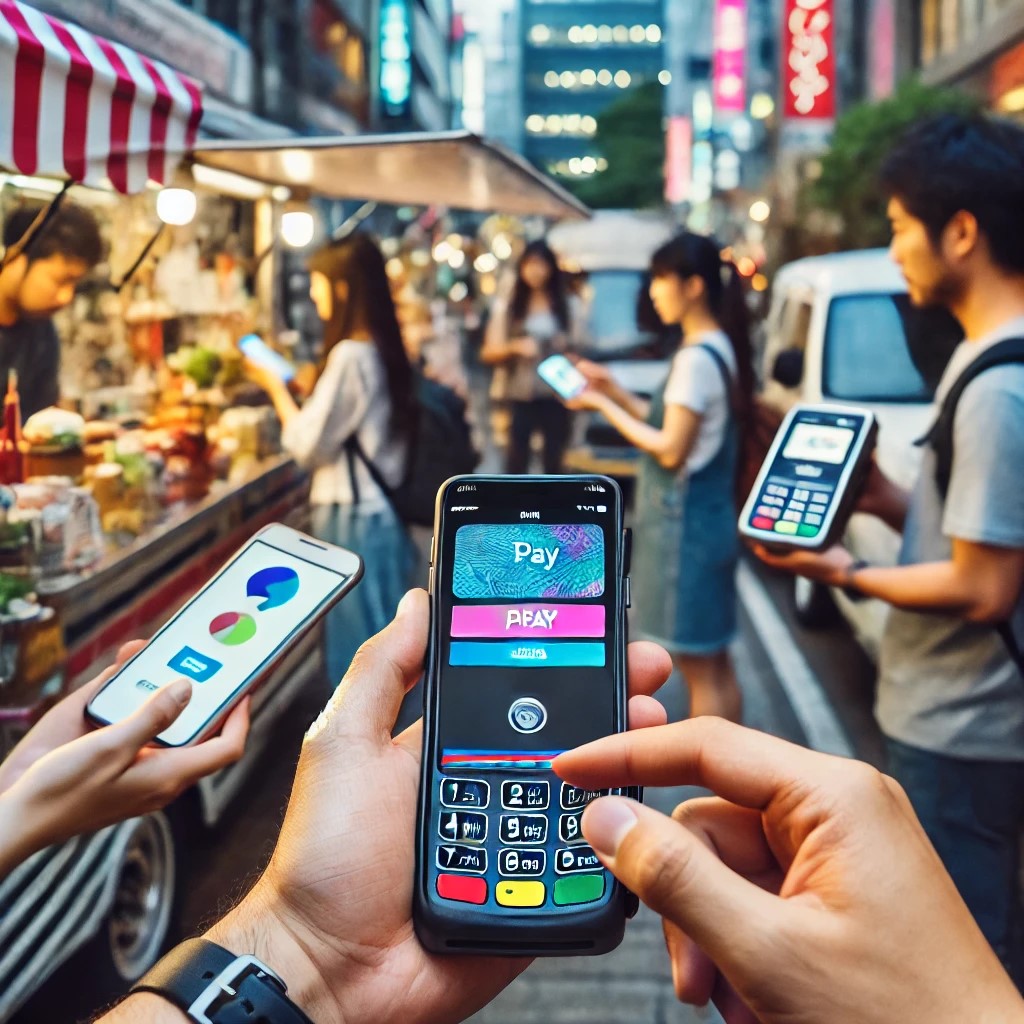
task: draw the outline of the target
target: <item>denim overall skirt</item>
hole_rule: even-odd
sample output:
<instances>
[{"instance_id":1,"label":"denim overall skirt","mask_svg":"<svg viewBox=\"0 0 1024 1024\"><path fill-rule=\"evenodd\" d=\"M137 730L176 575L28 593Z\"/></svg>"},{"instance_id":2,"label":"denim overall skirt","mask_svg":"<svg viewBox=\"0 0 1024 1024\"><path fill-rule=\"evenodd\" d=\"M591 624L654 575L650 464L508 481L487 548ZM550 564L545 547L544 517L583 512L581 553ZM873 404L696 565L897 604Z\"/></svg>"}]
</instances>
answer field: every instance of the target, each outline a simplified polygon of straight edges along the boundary
<instances>
[{"instance_id":1,"label":"denim overall skirt","mask_svg":"<svg viewBox=\"0 0 1024 1024\"><path fill-rule=\"evenodd\" d=\"M684 470L668 471L645 453L641 458L636 492L631 576L633 597L631 631L634 636L656 642L674 655L711 655L727 648L736 634L736 592L735 575L739 551L734 490L739 441L735 417L730 415L723 442L711 462L690 475ZM660 429L664 420L664 393L653 401L648 423Z\"/></svg>"}]
</instances>

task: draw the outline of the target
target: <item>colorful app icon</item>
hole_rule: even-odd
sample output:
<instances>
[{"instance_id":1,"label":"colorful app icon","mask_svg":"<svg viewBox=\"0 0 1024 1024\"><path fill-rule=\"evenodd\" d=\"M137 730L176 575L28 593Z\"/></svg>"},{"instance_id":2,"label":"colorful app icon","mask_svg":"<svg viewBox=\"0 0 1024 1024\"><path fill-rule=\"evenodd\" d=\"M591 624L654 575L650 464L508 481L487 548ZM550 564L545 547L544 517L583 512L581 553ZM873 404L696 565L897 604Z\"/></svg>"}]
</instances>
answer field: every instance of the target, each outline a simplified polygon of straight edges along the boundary
<instances>
[{"instance_id":1,"label":"colorful app icon","mask_svg":"<svg viewBox=\"0 0 1024 1024\"><path fill-rule=\"evenodd\" d=\"M217 616L210 624L209 631L211 636L219 643L226 646L240 646L253 638L257 631L257 625L252 616L244 613L230 612Z\"/></svg>"},{"instance_id":2,"label":"colorful app icon","mask_svg":"<svg viewBox=\"0 0 1024 1024\"><path fill-rule=\"evenodd\" d=\"M190 647L186 646L168 662L169 668L201 683L208 682L224 665L198 652Z\"/></svg>"},{"instance_id":3,"label":"colorful app icon","mask_svg":"<svg viewBox=\"0 0 1024 1024\"><path fill-rule=\"evenodd\" d=\"M295 570L287 567L268 567L251 576L247 584L247 596L265 599L258 607L258 611L265 611L285 605L295 597L299 590L299 578Z\"/></svg>"}]
</instances>

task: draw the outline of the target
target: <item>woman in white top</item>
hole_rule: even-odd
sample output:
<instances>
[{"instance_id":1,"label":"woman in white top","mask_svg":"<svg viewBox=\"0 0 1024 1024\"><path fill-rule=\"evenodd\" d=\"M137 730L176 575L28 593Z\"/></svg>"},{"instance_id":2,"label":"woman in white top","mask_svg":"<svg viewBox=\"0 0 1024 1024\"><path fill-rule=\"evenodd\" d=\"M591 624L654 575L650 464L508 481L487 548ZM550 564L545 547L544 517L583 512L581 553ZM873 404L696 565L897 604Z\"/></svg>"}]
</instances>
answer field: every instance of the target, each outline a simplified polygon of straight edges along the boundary
<instances>
[{"instance_id":1,"label":"woman in white top","mask_svg":"<svg viewBox=\"0 0 1024 1024\"><path fill-rule=\"evenodd\" d=\"M543 439L543 470L550 474L559 473L570 435L571 415L536 373L538 364L548 356L578 347L580 317L553 252L543 240L528 244L520 258L511 297L495 301L480 358L483 363L495 366L504 381L495 391L510 405L511 420L505 470L509 474L522 474L528 472L533 436L539 432Z\"/></svg>"},{"instance_id":2,"label":"woman in white top","mask_svg":"<svg viewBox=\"0 0 1024 1024\"><path fill-rule=\"evenodd\" d=\"M414 375L404 348L382 256L375 242L366 234L358 232L317 252L310 260L311 296L325 327L322 371L310 397L300 409L279 377L247 363L248 374L268 392L283 424L282 446L303 467L312 470L313 533L320 538L358 552L365 562L365 577L331 615L327 624L327 666L333 684L340 681L360 644L388 624L404 592L411 584L415 561L414 548L389 501L362 460L351 451L355 441L390 486L398 485L403 474L409 437L415 422Z\"/></svg>"},{"instance_id":3,"label":"woman in white top","mask_svg":"<svg viewBox=\"0 0 1024 1024\"><path fill-rule=\"evenodd\" d=\"M745 301L736 268L722 260L715 240L686 232L662 247L652 258L650 295L661 321L682 327L683 339L662 392L650 403L620 388L605 368L589 363L579 364L591 385L576 404L602 412L619 431L643 453L637 484L632 565L633 625L639 634L657 642L668 649L689 688L691 716L712 714L739 721L743 705L728 650L736 631L735 570L738 556L736 484L740 443L752 404L753 372Z\"/></svg>"}]
</instances>

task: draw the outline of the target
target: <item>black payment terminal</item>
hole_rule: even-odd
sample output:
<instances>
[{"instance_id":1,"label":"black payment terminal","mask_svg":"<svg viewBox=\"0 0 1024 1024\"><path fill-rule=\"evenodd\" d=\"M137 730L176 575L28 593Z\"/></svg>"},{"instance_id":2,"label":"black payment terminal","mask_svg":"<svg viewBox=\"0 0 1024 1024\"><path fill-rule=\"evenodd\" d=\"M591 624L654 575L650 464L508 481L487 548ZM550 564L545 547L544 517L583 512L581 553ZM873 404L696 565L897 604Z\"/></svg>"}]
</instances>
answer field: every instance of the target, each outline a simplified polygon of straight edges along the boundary
<instances>
[{"instance_id":1,"label":"black payment terminal","mask_svg":"<svg viewBox=\"0 0 1024 1024\"><path fill-rule=\"evenodd\" d=\"M614 481L600 476L508 477L470 476L449 480L438 495L431 575L431 638L426 671L424 752L418 814L415 925L421 943L432 952L534 956L599 954L618 946L633 899L603 867L583 837L580 822L587 803L598 795L560 782L550 767L561 751L626 728L626 580L621 493Z\"/></svg>"},{"instance_id":2,"label":"black payment terminal","mask_svg":"<svg viewBox=\"0 0 1024 1024\"><path fill-rule=\"evenodd\" d=\"M853 406L797 405L788 413L780 427L739 519L740 534L767 545L819 551L835 543L842 536L871 463L877 432L877 421L869 410Z\"/></svg>"}]
</instances>

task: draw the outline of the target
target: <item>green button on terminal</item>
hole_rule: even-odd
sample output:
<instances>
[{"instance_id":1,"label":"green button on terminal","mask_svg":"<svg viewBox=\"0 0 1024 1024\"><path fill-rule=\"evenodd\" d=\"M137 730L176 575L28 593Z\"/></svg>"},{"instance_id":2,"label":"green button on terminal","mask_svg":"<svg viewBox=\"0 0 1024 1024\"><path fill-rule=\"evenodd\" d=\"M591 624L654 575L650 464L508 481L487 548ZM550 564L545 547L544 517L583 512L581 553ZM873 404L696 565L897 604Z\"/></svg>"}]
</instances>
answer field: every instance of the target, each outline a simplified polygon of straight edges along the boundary
<instances>
[{"instance_id":1,"label":"green button on terminal","mask_svg":"<svg viewBox=\"0 0 1024 1024\"><path fill-rule=\"evenodd\" d=\"M553 897L555 905L562 906L586 903L598 900L604 895L605 879L603 874L598 875L582 875L558 879L555 884Z\"/></svg>"}]
</instances>

